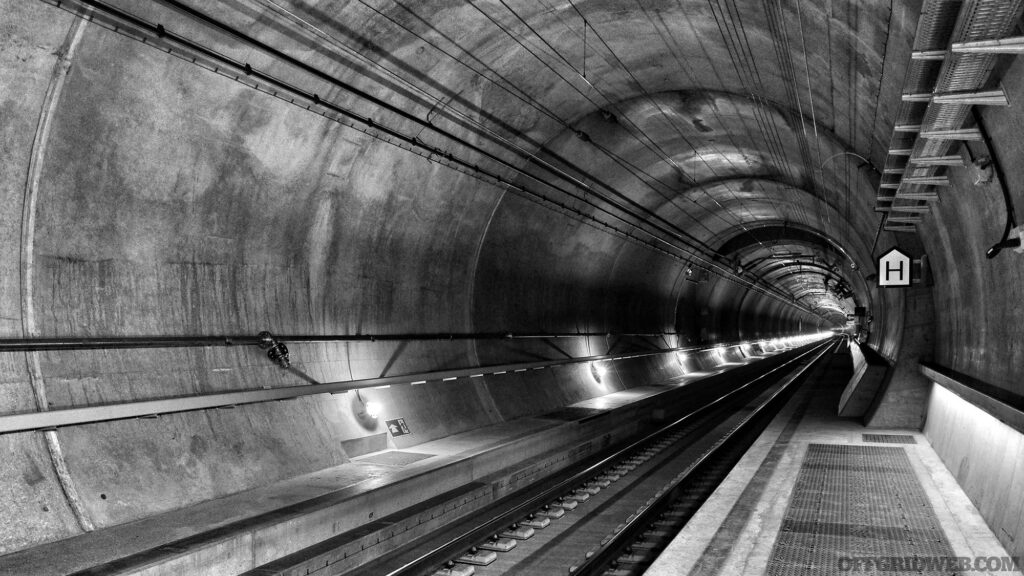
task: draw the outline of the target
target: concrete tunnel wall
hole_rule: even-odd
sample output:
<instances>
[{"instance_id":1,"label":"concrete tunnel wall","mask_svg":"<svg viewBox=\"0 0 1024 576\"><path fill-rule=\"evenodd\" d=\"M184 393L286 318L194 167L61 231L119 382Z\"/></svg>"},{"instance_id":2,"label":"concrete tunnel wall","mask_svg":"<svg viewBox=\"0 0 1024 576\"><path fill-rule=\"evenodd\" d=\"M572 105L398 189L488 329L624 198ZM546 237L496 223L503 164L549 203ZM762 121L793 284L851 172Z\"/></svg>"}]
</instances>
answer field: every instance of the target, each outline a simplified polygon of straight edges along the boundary
<instances>
[{"instance_id":1,"label":"concrete tunnel wall","mask_svg":"<svg viewBox=\"0 0 1024 576\"><path fill-rule=\"evenodd\" d=\"M564 217L223 79L40 4L5 4L14 17L7 70L18 73L5 100L5 247L4 261L3 326L10 337L254 334L263 329L292 334L508 331L681 331L676 344L728 341L739 336L739 326L722 326L694 305L677 315L678 302L698 298L698 285L685 282L679 265L588 226L566 225ZM0 553L80 533L82 527L62 490L72 487L86 522L97 529L344 463L346 441L384 433L382 423L368 428L355 417L354 393L73 427L53 433L69 475L62 488L43 432L0 435L7 459L3 467L4 515ZM61 408L249 388L304 385L305 381L276 367L257 349L201 348L3 354L3 412ZM414 429L414 443L557 408L599 394L681 374L677 361L668 357L633 363L621 377L597 386L586 365L435 386L402 387L362 393L386 406L381 418L403 415ZM317 381L335 381L467 366L606 353L607 338L559 341L560 351L534 343L291 344L294 365ZM796 333L797 317L788 309L758 319L759 335Z\"/></svg>"},{"instance_id":2,"label":"concrete tunnel wall","mask_svg":"<svg viewBox=\"0 0 1024 576\"><path fill-rule=\"evenodd\" d=\"M828 326L822 319L713 275L705 283L688 280L685 264L476 179L451 170L39 3L4 2L2 125L0 192L5 210L0 221L0 336L11 338L158 335L403 333L408 332L672 332L665 345L709 344L814 331ZM2 515L15 520L0 530L0 554L82 532L84 523L100 528L343 463L351 456L345 442L384 432L359 422L348 394L2 436ZM0 412L9 413L261 387L302 386L306 381L273 365L255 348L181 349L0 354ZM1009 254L990 262L983 255L995 226L973 213L998 214L998 197L989 190L943 203L921 233L936 272L937 360L1020 393L1020 308L998 294L1019 289L1021 270ZM596 384L585 365L434 385L369 391L385 405L384 417L403 416L412 425L418 442L552 409L592 396L681 374L680 364L668 355L622 365L607 383ZM326 382L472 366L649 348L651 340L579 338L556 343L506 341L289 345L296 366L314 380ZM528 136L545 153L593 166L596 178L618 178L563 127L379 22L363 19L384 54L503 121L502 131ZM751 184L740 198L693 195L710 209L745 201L755 221L790 221L842 237L861 268L870 268L873 227L871 176L856 174L854 208L844 213L835 199ZM751 121L736 97L744 88L730 77L705 82L721 53L696 37L688 75L671 79L641 49L627 56L649 89L693 116L718 107L733 111L736 127ZM508 38L465 31L480 58L548 97L554 109L596 138L618 143L620 154L653 171L662 170L649 153L618 135L623 127L602 125L596 105L581 108L566 88L534 76ZM904 302L898 293L865 293L875 319L870 342L892 360L899 356ZM890 70L909 52L916 15L911 11L891 23L891 37L864 58L870 71ZM280 30L268 26L267 35L369 89L379 87ZM612 182L657 213L696 230L700 220L673 215L672 206L625 179ZM1007 110L992 118L994 136L1008 156L1018 152L1019 117ZM883 135L861 134L859 149L875 161L893 114L884 110L857 130L884 126ZM745 173L727 165L707 177L759 178L787 171L765 155ZM720 214L706 219L702 242L723 242L738 230ZM979 328L969 318L1013 318L1011 335ZM641 92L627 82L611 86L620 102L642 107ZM767 89L781 95L784 81L765 70ZM829 164L822 171L835 184L848 174ZM437 12L464 18L463 10L440 1ZM1012 182L1024 181L1024 169L1006 164ZM880 104L900 87L879 86ZM594 9L612 19L614 7L594 2ZM826 152L845 149L838 138L825 141ZM677 96L707 87L717 96ZM1008 72L1008 86L1021 82L1016 65ZM879 245L898 243L894 234L882 233ZM482 142L481 135L456 127L464 137ZM68 500L76 497L82 502L78 519ZM695 120L687 141L704 134ZM359 109L359 101L322 91ZM612 66L597 60L595 78ZM630 28L611 41L623 44ZM956 274L966 264L974 275Z\"/></svg>"}]
</instances>

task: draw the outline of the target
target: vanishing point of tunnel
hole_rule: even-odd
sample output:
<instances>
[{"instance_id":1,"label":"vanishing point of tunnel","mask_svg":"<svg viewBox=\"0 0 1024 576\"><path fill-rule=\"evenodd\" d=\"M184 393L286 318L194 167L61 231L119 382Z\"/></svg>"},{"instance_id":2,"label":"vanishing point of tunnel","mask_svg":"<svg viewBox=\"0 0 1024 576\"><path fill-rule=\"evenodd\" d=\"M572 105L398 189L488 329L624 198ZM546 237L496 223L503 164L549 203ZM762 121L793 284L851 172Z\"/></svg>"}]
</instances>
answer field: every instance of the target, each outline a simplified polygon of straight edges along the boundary
<instances>
[{"instance_id":1,"label":"vanishing point of tunnel","mask_svg":"<svg viewBox=\"0 0 1024 576\"><path fill-rule=\"evenodd\" d=\"M1024 0L0 0L0 575L260 575L735 574L1016 573L1024 556L1024 253L1015 208L1024 204Z\"/></svg>"}]
</instances>

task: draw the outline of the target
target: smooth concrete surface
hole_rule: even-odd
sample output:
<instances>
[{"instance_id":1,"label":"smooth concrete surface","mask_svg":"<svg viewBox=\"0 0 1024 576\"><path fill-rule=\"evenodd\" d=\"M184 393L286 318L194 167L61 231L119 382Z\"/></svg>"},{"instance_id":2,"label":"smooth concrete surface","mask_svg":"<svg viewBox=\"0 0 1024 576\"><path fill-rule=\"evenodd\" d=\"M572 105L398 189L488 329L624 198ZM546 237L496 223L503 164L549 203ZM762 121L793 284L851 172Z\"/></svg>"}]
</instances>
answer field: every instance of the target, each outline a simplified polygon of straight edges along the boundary
<instances>
[{"instance_id":1,"label":"smooth concrete surface","mask_svg":"<svg viewBox=\"0 0 1024 576\"><path fill-rule=\"evenodd\" d=\"M514 419L406 447L362 455L342 465L237 494L0 557L0 574L56 576L121 560L121 573L155 575L188 573L213 576L249 570L347 532L463 486L482 482L480 490L456 496L454 503L429 516L429 526L416 519L390 522L387 534L366 545L355 538L338 546L357 546L347 563L370 560L370 553L381 553L407 538L474 511L482 505L629 437L654 418L664 418L686 406L669 402L667 397L678 397L688 385L715 385L711 377L722 372L719 355L709 355L700 365L706 372L610 393L564 406L570 410ZM408 463L388 466L386 456L393 454L400 463L407 452L427 456ZM766 357L752 355L743 365ZM159 548L171 544L168 552Z\"/></svg>"},{"instance_id":2,"label":"smooth concrete surface","mask_svg":"<svg viewBox=\"0 0 1024 576\"><path fill-rule=\"evenodd\" d=\"M977 171L967 168L950 171L950 198L970 198L960 201L945 202L933 208L933 217L926 219L919 231L933 269L936 319L931 331L935 334L934 353L935 362L1020 395L1024 393L1024 353L1019 344L1024 338L1024 309L1020 306L1024 293L1024 256L1007 250L990 261L977 256L1000 239L1006 212L998 177L987 183L976 184ZM1024 189L1019 185L1024 179L1024 166L1017 160L1024 151L1024 115L1012 108L981 108L980 113L993 140L990 147L978 142L964 143L964 156L976 159L995 154L1000 158L1009 194L1018 215L1024 208ZM1003 63L1009 67L1002 76L1004 89L1011 94L1020 94L1024 88L1024 62L1016 59Z\"/></svg>"},{"instance_id":3,"label":"smooth concrete surface","mask_svg":"<svg viewBox=\"0 0 1024 576\"><path fill-rule=\"evenodd\" d=\"M890 367L887 361L869 347L853 344L849 348L853 363L853 374L846 386L840 399L838 410L838 415L842 417L863 417L868 411L879 392L883 388L884 380Z\"/></svg>"},{"instance_id":4,"label":"smooth concrete surface","mask_svg":"<svg viewBox=\"0 0 1024 576\"><path fill-rule=\"evenodd\" d=\"M37 0L0 1L0 339L274 334L561 333L611 334L576 338L290 344L295 371L280 370L254 347L0 353L0 414L244 389L285 386L524 361L769 338L842 325L855 304L870 311L868 345L913 371L921 333L931 334L935 361L1018 393L1024 381L1022 266L1009 250L991 261L983 253L999 237L1005 212L998 182L975 186L973 168L949 168L951 184L912 235L880 231L875 201L924 2L917 0L831 2L704 0L467 2L463 0L295 2L185 2L393 107L389 110L182 15L164 3L113 0L119 7L433 148L420 154L325 118L313 103L295 105L151 47L160 37L140 43ZM132 522L349 464L345 447L384 430L359 418L355 399L341 395L0 436L0 555ZM613 367L599 386L586 366L367 392L388 417L405 417L414 433L393 442L400 449L701 369L663 358ZM906 292L876 287L874 256L895 244L927 253L934 270L935 321L910 323ZM1024 116L1013 106L981 110L994 141L966 145L973 157L999 152L1013 201L1023 206ZM908 380L892 391L901 425L919 426L928 386ZM1024 87L1023 64L1008 57L995 72L1011 99ZM443 157L447 152L501 180L453 170ZM552 201L516 192L521 184Z\"/></svg>"},{"instance_id":5,"label":"smooth concrete surface","mask_svg":"<svg viewBox=\"0 0 1024 576\"><path fill-rule=\"evenodd\" d=\"M832 390L815 388L812 380L786 406L759 437L722 484L644 575L649 576L690 576L718 574L732 576L764 574L808 445L812 443L883 446L898 446L905 449L916 474L956 556L973 557L1005 556L1016 552L1003 546L986 523L985 519L946 467L925 433L900 429L892 431L866 428L857 421L836 417L834 403L841 390L841 383ZM862 442L862 433L913 435L917 444L883 444ZM997 491L1009 498L1019 497L1020 492L1013 493L1007 485ZM766 467L766 458L774 448L781 456ZM803 415L796 414L798 405L805 399L809 402ZM786 426L796 424L791 436L782 437ZM745 519L737 525L726 524L736 516ZM751 491L752 481L756 476L759 480ZM999 574L1021 574L1015 571ZM942 430L953 430L943 425Z\"/></svg>"},{"instance_id":6,"label":"smooth concrete surface","mask_svg":"<svg viewBox=\"0 0 1024 576\"><path fill-rule=\"evenodd\" d=\"M146 561L129 573L172 574L185 570L192 574L226 574L244 571L420 502L540 455L560 450L573 452L573 459L587 456L590 450L580 449L597 430L570 422L537 418L523 418L417 445L414 452L434 455L401 467L363 463L382 453L369 454L344 465L138 521L117 526L0 558L0 573L52 575L67 574L221 528L267 517L253 526L247 525L212 538L211 542L198 546L181 546L179 552L154 561ZM601 430L605 441L618 440L634 432L640 415L630 414L625 425L603 421ZM298 513L281 513L277 511L329 497L330 501ZM563 455L552 470L573 462ZM231 554L211 554L210 550L230 550ZM488 486L487 496L492 497L492 488Z\"/></svg>"},{"instance_id":7,"label":"smooth concrete surface","mask_svg":"<svg viewBox=\"0 0 1024 576\"><path fill-rule=\"evenodd\" d=\"M923 426L927 409L929 382L919 373L919 362L932 360L936 340L934 295L930 286L913 286L903 289L906 293L905 300L903 330L900 350L895 358L889 358L894 363L882 381L880 391L874 395L870 406L864 415L864 425L874 428L905 428L919 430Z\"/></svg>"},{"instance_id":8,"label":"smooth concrete surface","mask_svg":"<svg viewBox=\"0 0 1024 576\"><path fill-rule=\"evenodd\" d=\"M1012 555L1024 556L1024 488L1024 435L943 387L933 383L931 390L927 420L923 432L952 476L980 512L999 540Z\"/></svg>"}]
</instances>

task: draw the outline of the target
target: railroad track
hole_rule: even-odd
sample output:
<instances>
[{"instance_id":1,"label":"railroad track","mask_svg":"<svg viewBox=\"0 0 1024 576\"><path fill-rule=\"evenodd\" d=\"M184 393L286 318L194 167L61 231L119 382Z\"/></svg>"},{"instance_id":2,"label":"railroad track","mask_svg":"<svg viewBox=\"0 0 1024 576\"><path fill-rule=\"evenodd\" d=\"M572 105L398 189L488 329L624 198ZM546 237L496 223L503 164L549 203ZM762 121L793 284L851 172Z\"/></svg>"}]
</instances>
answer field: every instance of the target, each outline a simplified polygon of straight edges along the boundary
<instances>
[{"instance_id":1,"label":"railroad track","mask_svg":"<svg viewBox=\"0 0 1024 576\"><path fill-rule=\"evenodd\" d=\"M613 449L584 463L537 483L425 539L348 572L347 576L421 576L590 575L629 576L641 574L716 488L753 441L836 343L830 341L812 347L786 362L707 397L681 417L626 446Z\"/></svg>"}]
</instances>

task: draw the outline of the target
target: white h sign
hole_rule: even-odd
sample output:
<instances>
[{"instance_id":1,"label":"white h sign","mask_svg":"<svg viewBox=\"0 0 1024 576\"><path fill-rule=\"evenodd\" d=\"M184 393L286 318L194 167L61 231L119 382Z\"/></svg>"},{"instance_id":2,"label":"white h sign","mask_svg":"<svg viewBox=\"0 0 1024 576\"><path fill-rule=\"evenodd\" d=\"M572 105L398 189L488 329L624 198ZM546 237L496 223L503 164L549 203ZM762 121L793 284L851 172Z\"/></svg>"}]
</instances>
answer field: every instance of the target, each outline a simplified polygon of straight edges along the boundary
<instances>
[{"instance_id":1,"label":"white h sign","mask_svg":"<svg viewBox=\"0 0 1024 576\"><path fill-rule=\"evenodd\" d=\"M911 285L911 258L896 248L892 248L878 259L878 276L879 286L894 286L898 287Z\"/></svg>"}]
</instances>

